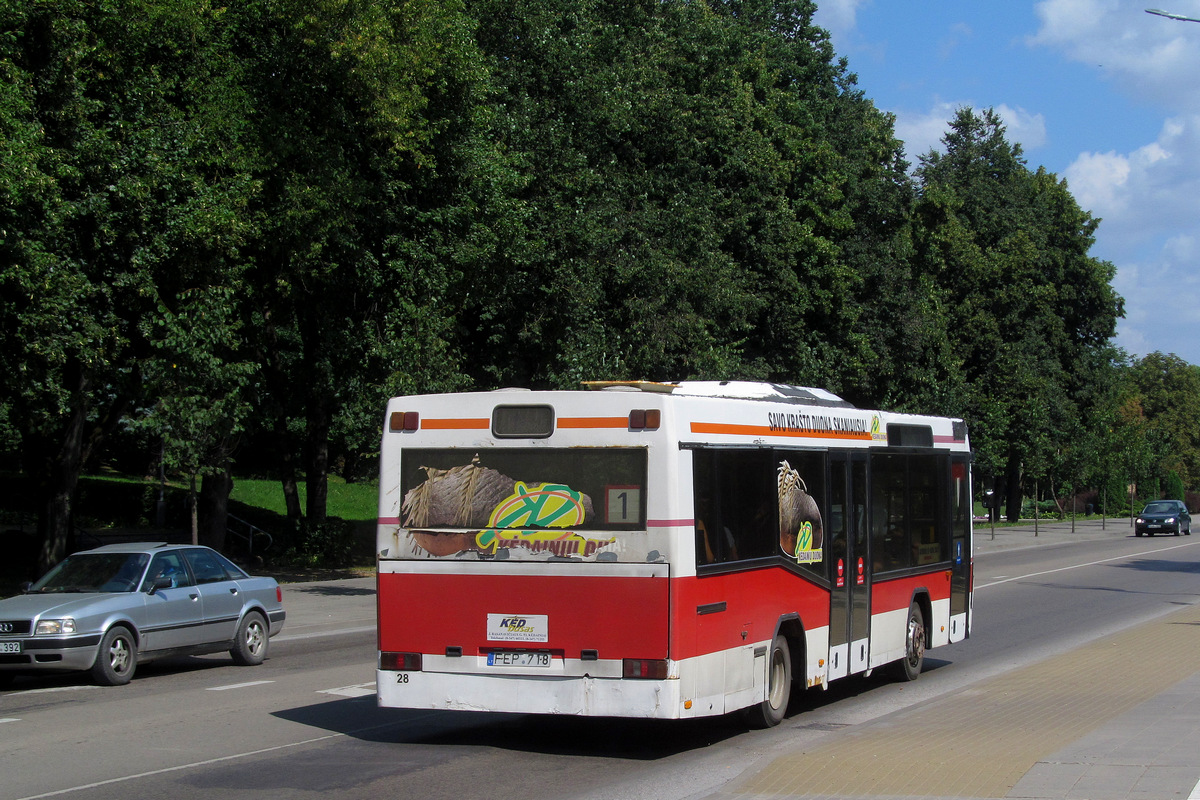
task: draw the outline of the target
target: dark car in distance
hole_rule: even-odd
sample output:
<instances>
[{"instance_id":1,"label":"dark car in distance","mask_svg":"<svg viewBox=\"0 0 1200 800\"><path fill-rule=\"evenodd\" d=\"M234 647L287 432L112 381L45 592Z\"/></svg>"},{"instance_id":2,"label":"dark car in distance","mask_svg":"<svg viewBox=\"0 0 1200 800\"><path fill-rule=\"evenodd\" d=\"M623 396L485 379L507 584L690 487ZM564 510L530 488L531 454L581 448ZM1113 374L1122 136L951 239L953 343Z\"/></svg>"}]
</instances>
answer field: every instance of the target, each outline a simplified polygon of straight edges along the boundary
<instances>
[{"instance_id":1,"label":"dark car in distance","mask_svg":"<svg viewBox=\"0 0 1200 800\"><path fill-rule=\"evenodd\" d=\"M1148 503L1135 520L1135 535L1139 537L1145 535L1152 536L1156 534L1190 535L1191 518L1185 504L1178 500L1161 500Z\"/></svg>"}]
</instances>

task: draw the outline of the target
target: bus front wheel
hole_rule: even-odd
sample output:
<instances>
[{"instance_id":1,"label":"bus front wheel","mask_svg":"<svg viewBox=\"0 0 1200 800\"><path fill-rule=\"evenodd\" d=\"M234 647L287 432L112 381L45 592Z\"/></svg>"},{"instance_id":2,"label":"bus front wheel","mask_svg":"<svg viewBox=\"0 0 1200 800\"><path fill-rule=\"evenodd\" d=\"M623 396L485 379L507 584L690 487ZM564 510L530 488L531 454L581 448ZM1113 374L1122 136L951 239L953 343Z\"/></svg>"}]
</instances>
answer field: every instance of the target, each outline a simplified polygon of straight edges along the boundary
<instances>
[{"instance_id":1,"label":"bus front wheel","mask_svg":"<svg viewBox=\"0 0 1200 800\"><path fill-rule=\"evenodd\" d=\"M792 673L790 653L787 641L778 635L773 641L768 656L766 698L759 704L750 708L750 720L753 727L766 728L776 726L784 719L791 693Z\"/></svg>"}]
</instances>

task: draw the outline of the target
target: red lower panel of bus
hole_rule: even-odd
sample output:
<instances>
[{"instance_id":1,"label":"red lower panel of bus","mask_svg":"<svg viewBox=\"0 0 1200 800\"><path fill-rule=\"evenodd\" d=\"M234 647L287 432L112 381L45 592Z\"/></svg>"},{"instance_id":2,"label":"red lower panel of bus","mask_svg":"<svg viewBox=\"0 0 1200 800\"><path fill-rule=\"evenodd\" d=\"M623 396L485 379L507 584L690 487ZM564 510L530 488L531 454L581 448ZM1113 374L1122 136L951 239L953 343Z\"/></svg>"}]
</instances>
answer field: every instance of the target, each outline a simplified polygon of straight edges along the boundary
<instances>
[{"instance_id":1,"label":"red lower panel of bus","mask_svg":"<svg viewBox=\"0 0 1200 800\"><path fill-rule=\"evenodd\" d=\"M522 647L551 650L567 658L580 658L583 651L594 651L597 658L663 659L668 655L669 598L667 577L639 577L477 574L432 574L416 572L378 574L379 650L443 655L450 648L462 648L462 655L480 655L492 649ZM488 615L546 618L546 640L521 643L488 640Z\"/></svg>"},{"instance_id":2,"label":"red lower panel of bus","mask_svg":"<svg viewBox=\"0 0 1200 800\"><path fill-rule=\"evenodd\" d=\"M907 610L915 595L922 592L927 593L931 601L945 600L950 597L951 581L952 574L949 570L891 579L879 580L872 585L871 592L872 597L871 602L872 614L878 614L900 610Z\"/></svg>"},{"instance_id":3,"label":"red lower panel of bus","mask_svg":"<svg viewBox=\"0 0 1200 800\"><path fill-rule=\"evenodd\" d=\"M769 640L774 634L781 618L797 616L806 631L829 625L829 591L786 569L773 567L679 579L674 583L674 602L678 619L672 658L681 659L727 650L750 643Z\"/></svg>"}]
</instances>

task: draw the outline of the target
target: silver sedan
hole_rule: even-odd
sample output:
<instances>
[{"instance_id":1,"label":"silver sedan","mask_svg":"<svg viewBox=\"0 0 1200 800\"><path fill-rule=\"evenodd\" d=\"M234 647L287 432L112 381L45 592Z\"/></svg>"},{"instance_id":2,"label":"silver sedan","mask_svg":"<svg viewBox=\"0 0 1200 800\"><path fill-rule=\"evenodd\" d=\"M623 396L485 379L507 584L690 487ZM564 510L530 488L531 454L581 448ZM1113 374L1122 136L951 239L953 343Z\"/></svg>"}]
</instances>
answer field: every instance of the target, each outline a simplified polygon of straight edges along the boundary
<instances>
[{"instance_id":1,"label":"silver sedan","mask_svg":"<svg viewBox=\"0 0 1200 800\"><path fill-rule=\"evenodd\" d=\"M22 672L89 670L96 681L107 686L129 683L138 663L168 655L213 653L228 650L237 665L258 665L266 658L269 639L281 630L285 619L280 588L273 578L251 576L211 548L157 543L138 543L105 546L72 554L20 595L0 600L0 685Z\"/></svg>"}]
</instances>

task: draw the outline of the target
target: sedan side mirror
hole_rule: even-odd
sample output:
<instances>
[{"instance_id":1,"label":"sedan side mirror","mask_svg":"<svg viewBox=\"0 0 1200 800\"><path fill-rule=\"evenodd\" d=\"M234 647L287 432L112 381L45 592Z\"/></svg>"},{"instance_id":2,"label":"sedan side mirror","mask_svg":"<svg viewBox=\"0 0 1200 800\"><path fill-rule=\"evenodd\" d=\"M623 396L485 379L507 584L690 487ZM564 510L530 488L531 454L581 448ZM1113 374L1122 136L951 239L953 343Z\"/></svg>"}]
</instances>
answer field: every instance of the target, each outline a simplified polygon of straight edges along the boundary
<instances>
[{"instance_id":1,"label":"sedan side mirror","mask_svg":"<svg viewBox=\"0 0 1200 800\"><path fill-rule=\"evenodd\" d=\"M158 590L172 587L172 578L168 576L158 576L152 580L149 591L148 593L152 595Z\"/></svg>"}]
</instances>

